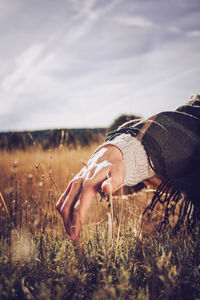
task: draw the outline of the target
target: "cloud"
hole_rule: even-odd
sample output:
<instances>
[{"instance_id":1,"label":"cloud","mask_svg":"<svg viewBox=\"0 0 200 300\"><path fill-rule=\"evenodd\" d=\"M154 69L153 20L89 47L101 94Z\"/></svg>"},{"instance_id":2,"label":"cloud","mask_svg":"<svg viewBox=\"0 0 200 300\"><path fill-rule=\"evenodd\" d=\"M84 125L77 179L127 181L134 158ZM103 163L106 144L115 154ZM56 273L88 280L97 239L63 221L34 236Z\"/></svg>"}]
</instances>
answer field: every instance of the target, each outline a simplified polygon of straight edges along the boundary
<instances>
[{"instance_id":1,"label":"cloud","mask_svg":"<svg viewBox=\"0 0 200 300\"><path fill-rule=\"evenodd\" d=\"M200 35L200 30L195 30L187 32L187 35L194 37L199 37Z\"/></svg>"},{"instance_id":2,"label":"cloud","mask_svg":"<svg viewBox=\"0 0 200 300\"><path fill-rule=\"evenodd\" d=\"M34 65L35 65L40 57L42 52L44 48L42 45L31 45L27 50L18 57L16 58L15 63L15 68L13 72L5 77L3 80L2 85L3 90L7 91L9 90L13 90L15 91L20 89L22 83L24 85L27 80L29 80L31 74L31 70L33 70Z\"/></svg>"},{"instance_id":3,"label":"cloud","mask_svg":"<svg viewBox=\"0 0 200 300\"><path fill-rule=\"evenodd\" d=\"M4 30L0 29L1 38L0 43L1 48L0 61L4 62L0 71L0 107L1 119L0 130L63 127L79 127L108 126L116 116L122 113L133 113L146 116L165 109L172 109L181 104L199 87L198 76L199 72L198 63L200 58L199 45L198 9L191 3L192 8L184 1L184 6L173 3L150 1L141 1L71 0L62 3L54 1L50 2L45 0L38 6L32 2L20 0L19 4L7 9L7 18L2 21Z\"/></svg>"},{"instance_id":4,"label":"cloud","mask_svg":"<svg viewBox=\"0 0 200 300\"><path fill-rule=\"evenodd\" d=\"M140 27L144 28L153 26L155 24L152 21L146 18L141 16L137 16L129 17L125 16L127 17L119 17L115 18L116 21L123 25L129 26Z\"/></svg>"}]
</instances>

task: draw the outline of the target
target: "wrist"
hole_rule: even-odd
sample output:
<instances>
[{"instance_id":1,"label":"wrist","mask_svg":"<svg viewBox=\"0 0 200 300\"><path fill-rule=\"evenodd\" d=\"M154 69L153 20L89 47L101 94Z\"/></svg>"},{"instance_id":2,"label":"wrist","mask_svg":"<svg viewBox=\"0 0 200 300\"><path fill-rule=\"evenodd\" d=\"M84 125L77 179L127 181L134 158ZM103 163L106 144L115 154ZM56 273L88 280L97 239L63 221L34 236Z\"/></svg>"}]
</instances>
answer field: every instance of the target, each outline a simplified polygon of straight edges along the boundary
<instances>
[{"instance_id":1,"label":"wrist","mask_svg":"<svg viewBox=\"0 0 200 300\"><path fill-rule=\"evenodd\" d=\"M140 182L155 175L154 171L152 169L149 164L146 152L141 142L136 138L128 134L121 134L115 138L111 141L105 142L104 146L112 145L113 146L118 147L121 152L123 156L123 161L125 165L126 169L126 173L124 181L124 185L135 185Z\"/></svg>"},{"instance_id":2,"label":"wrist","mask_svg":"<svg viewBox=\"0 0 200 300\"><path fill-rule=\"evenodd\" d=\"M111 155L113 159L119 160L123 160L123 153L120 148L113 144L105 144L104 143L103 148L107 148L108 151L109 152L107 153Z\"/></svg>"},{"instance_id":3,"label":"wrist","mask_svg":"<svg viewBox=\"0 0 200 300\"><path fill-rule=\"evenodd\" d=\"M93 154L93 155L97 153L98 151L102 149L106 149L107 150L106 153L109 158L110 156L112 160L123 160L123 154L120 148L115 145L114 144L105 142L106 143L104 143L97 148Z\"/></svg>"}]
</instances>

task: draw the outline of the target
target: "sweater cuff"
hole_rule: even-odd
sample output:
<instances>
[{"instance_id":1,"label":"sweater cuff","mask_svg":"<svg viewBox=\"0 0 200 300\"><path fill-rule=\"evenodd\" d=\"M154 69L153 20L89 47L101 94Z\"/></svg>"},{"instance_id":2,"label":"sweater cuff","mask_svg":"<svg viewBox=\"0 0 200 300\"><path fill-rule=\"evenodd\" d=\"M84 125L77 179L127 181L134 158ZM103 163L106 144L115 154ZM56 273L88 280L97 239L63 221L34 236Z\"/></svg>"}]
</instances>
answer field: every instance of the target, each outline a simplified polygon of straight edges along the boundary
<instances>
[{"instance_id":1,"label":"sweater cuff","mask_svg":"<svg viewBox=\"0 0 200 300\"><path fill-rule=\"evenodd\" d=\"M110 141L105 142L104 145L113 145L119 148L123 155L123 159L126 169L126 173L123 185L131 185L129 186L135 185L142 181L155 175L155 173L150 166L148 160L146 152L142 144L138 139L133 137L129 134L122 134Z\"/></svg>"}]
</instances>

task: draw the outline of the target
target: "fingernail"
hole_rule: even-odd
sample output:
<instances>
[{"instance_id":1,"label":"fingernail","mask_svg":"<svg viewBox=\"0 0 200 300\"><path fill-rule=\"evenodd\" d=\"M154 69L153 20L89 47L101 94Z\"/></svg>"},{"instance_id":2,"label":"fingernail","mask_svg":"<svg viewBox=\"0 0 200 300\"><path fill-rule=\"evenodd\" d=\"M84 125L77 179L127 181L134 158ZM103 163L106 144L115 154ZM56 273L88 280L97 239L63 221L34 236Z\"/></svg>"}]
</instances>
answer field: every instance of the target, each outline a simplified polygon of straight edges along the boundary
<instances>
[{"instance_id":1,"label":"fingernail","mask_svg":"<svg viewBox=\"0 0 200 300\"><path fill-rule=\"evenodd\" d=\"M71 234L71 236L70 237L73 242L76 242L77 238L77 235L75 234Z\"/></svg>"}]
</instances>

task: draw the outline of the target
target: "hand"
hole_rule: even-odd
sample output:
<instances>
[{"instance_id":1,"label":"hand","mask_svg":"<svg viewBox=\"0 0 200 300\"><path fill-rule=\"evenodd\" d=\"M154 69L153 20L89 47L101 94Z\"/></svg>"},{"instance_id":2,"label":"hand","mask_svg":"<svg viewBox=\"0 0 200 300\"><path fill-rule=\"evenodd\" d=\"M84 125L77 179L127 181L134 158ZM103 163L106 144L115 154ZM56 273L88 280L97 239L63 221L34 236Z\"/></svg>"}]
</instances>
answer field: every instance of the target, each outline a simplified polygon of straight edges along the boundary
<instances>
[{"instance_id":1,"label":"hand","mask_svg":"<svg viewBox=\"0 0 200 300\"><path fill-rule=\"evenodd\" d=\"M63 194L58 201L56 207L63 219L64 225L67 232L73 241L77 240L80 234L82 227L84 224L86 215L92 200L99 191L102 191L108 194L114 193L123 183L125 175L125 167L121 151L117 147L110 145L105 145L92 155L87 164L71 181Z\"/></svg>"}]
</instances>

